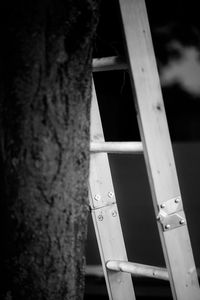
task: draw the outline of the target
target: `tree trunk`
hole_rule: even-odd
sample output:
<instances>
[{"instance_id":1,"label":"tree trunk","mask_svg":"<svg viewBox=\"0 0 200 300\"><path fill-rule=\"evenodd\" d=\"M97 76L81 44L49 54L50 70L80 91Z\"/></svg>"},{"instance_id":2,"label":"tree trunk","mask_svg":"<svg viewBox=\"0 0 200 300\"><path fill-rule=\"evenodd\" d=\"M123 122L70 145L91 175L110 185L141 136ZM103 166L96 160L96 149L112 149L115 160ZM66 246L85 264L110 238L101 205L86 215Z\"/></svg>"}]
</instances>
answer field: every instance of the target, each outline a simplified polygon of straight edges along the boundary
<instances>
[{"instance_id":1,"label":"tree trunk","mask_svg":"<svg viewBox=\"0 0 200 300\"><path fill-rule=\"evenodd\" d=\"M0 198L1 210L0 214L1 222L1 262L0 267L3 280L0 292L0 300L47 300L82 299L84 287L84 246L87 232L88 194L87 190L89 167L89 123L91 88L91 46L97 22L97 0L22 0L17 1L13 0L0 9L4 17L4 22L1 26L1 52L0 59L1 63L0 94L0 157L1 179Z\"/></svg>"}]
</instances>

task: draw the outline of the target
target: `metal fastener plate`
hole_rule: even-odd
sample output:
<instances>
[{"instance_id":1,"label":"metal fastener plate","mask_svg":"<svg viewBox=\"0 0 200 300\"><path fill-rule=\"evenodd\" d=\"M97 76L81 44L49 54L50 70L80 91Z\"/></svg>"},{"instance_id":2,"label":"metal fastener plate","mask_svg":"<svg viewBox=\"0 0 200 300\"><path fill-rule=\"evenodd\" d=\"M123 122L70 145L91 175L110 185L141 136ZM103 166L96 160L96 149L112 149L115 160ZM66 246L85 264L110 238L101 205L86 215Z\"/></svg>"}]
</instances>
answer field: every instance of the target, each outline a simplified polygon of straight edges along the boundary
<instances>
[{"instance_id":1,"label":"metal fastener plate","mask_svg":"<svg viewBox=\"0 0 200 300\"><path fill-rule=\"evenodd\" d=\"M159 212L157 218L157 219L160 223L162 226L163 231L167 231L182 226L186 224L186 220L181 199L181 197L179 196L175 198L173 198L164 202L159 205Z\"/></svg>"}]
</instances>

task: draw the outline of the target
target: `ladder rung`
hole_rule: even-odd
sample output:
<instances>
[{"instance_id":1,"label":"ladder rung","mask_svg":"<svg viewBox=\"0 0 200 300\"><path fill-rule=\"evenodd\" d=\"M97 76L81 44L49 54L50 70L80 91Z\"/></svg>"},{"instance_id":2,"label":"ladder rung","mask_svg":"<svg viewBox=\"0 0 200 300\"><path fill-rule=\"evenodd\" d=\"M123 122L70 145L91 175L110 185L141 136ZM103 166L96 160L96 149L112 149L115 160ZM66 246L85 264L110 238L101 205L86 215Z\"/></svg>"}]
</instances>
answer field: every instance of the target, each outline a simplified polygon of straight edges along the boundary
<instances>
[{"instance_id":1,"label":"ladder rung","mask_svg":"<svg viewBox=\"0 0 200 300\"><path fill-rule=\"evenodd\" d=\"M134 275L138 275L148 277L164 280L169 280L169 276L167 270L164 268L157 267L140 264L128 262L126 261L117 261L113 260L115 261L108 261L106 264L106 266L109 270L118 271L130 273Z\"/></svg>"},{"instance_id":2,"label":"ladder rung","mask_svg":"<svg viewBox=\"0 0 200 300\"><path fill-rule=\"evenodd\" d=\"M128 66L126 62L121 58L116 56L111 56L113 57L97 58L93 59L93 72L109 71L114 70L124 70L128 69Z\"/></svg>"},{"instance_id":3,"label":"ladder rung","mask_svg":"<svg viewBox=\"0 0 200 300\"><path fill-rule=\"evenodd\" d=\"M87 276L93 276L101 278L104 277L104 274L102 265L86 265L85 274Z\"/></svg>"},{"instance_id":4,"label":"ladder rung","mask_svg":"<svg viewBox=\"0 0 200 300\"><path fill-rule=\"evenodd\" d=\"M142 153L143 151L143 147L141 142L91 142L90 145L90 151L93 152L99 152L116 153Z\"/></svg>"},{"instance_id":5,"label":"ladder rung","mask_svg":"<svg viewBox=\"0 0 200 300\"><path fill-rule=\"evenodd\" d=\"M85 270L86 276L88 276L103 277L104 275L102 265L87 265ZM136 277L141 276L139 277L143 276L139 274L142 274L140 273L136 272L138 273L131 274ZM200 279L200 270L198 267L197 269L197 274ZM162 270L166 270L167 271L165 268L161 268ZM139 265L135 263L134 263L134 265ZM152 267L150 268L154 268L156 267ZM157 266L156 269L158 269ZM155 278L155 277L156 276L152 277ZM144 266L143 264L142 266ZM141 264L140 265L141 267Z\"/></svg>"}]
</instances>

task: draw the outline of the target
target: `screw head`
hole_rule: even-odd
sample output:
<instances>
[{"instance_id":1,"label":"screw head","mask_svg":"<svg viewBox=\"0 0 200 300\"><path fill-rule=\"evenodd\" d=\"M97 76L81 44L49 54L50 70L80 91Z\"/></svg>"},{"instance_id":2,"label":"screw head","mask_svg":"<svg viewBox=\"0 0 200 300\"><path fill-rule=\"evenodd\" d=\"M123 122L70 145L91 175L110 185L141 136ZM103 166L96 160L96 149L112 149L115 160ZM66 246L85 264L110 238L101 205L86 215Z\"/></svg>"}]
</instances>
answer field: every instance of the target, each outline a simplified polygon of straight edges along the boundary
<instances>
[{"instance_id":1,"label":"screw head","mask_svg":"<svg viewBox=\"0 0 200 300\"><path fill-rule=\"evenodd\" d=\"M101 199L100 195L96 194L94 198L97 202L98 201Z\"/></svg>"},{"instance_id":2,"label":"screw head","mask_svg":"<svg viewBox=\"0 0 200 300\"><path fill-rule=\"evenodd\" d=\"M175 201L175 203L179 203L180 202L180 198L176 198Z\"/></svg>"},{"instance_id":3,"label":"screw head","mask_svg":"<svg viewBox=\"0 0 200 300\"><path fill-rule=\"evenodd\" d=\"M160 215L159 215L156 217L157 221L160 221L161 217L160 219Z\"/></svg>"},{"instance_id":4,"label":"screw head","mask_svg":"<svg viewBox=\"0 0 200 300\"><path fill-rule=\"evenodd\" d=\"M108 194L108 197L111 198L114 196L114 193L110 191Z\"/></svg>"},{"instance_id":5,"label":"screw head","mask_svg":"<svg viewBox=\"0 0 200 300\"><path fill-rule=\"evenodd\" d=\"M170 229L171 225L170 227L170 224L166 224L165 227L165 229Z\"/></svg>"},{"instance_id":6,"label":"screw head","mask_svg":"<svg viewBox=\"0 0 200 300\"><path fill-rule=\"evenodd\" d=\"M185 220L183 219L182 219L178 222L182 225L185 224Z\"/></svg>"},{"instance_id":7,"label":"screw head","mask_svg":"<svg viewBox=\"0 0 200 300\"><path fill-rule=\"evenodd\" d=\"M112 211L112 216L115 217L117 216L117 212L115 211L116 210Z\"/></svg>"},{"instance_id":8,"label":"screw head","mask_svg":"<svg viewBox=\"0 0 200 300\"><path fill-rule=\"evenodd\" d=\"M99 214L101 215L98 215L98 219L99 221L103 221L103 215Z\"/></svg>"},{"instance_id":9,"label":"screw head","mask_svg":"<svg viewBox=\"0 0 200 300\"><path fill-rule=\"evenodd\" d=\"M160 206L161 208L165 208L165 204L163 202Z\"/></svg>"}]
</instances>

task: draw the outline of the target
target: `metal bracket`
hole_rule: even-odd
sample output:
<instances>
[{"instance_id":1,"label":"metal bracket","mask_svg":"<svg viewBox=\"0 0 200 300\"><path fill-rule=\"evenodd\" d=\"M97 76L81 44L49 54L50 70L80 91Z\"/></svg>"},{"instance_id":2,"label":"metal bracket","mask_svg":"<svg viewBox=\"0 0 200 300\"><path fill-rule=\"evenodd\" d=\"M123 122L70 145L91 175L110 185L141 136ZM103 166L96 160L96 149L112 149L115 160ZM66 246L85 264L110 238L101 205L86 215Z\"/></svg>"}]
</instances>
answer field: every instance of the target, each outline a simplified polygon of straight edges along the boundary
<instances>
[{"instance_id":1,"label":"metal bracket","mask_svg":"<svg viewBox=\"0 0 200 300\"><path fill-rule=\"evenodd\" d=\"M114 192L112 190L106 191L105 190L103 194L97 193L92 193L91 189L90 192L90 206L91 210L93 210L101 208L112 205L116 203L116 200Z\"/></svg>"},{"instance_id":2,"label":"metal bracket","mask_svg":"<svg viewBox=\"0 0 200 300\"><path fill-rule=\"evenodd\" d=\"M185 215L183 209L182 201L180 196L178 196L178 197L170 199L165 202L161 203L159 206L159 212L157 218L157 219L160 223L162 226L163 231L166 231L174 229L181 226L186 225L186 220Z\"/></svg>"}]
</instances>

